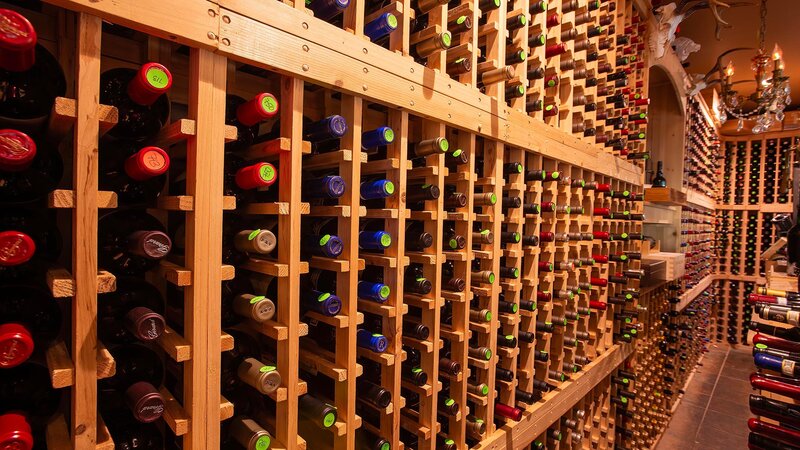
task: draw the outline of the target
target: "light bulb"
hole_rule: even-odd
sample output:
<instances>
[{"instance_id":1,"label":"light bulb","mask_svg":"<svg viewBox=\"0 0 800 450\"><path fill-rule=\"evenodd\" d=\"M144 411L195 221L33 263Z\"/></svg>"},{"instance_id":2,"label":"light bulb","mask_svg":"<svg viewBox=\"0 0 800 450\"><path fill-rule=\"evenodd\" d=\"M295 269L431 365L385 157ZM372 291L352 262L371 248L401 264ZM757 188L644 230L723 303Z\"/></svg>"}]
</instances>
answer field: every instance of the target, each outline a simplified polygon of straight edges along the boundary
<instances>
[{"instance_id":1,"label":"light bulb","mask_svg":"<svg viewBox=\"0 0 800 450\"><path fill-rule=\"evenodd\" d=\"M772 57L774 61L778 61L782 59L782 50L776 42L772 52Z\"/></svg>"}]
</instances>

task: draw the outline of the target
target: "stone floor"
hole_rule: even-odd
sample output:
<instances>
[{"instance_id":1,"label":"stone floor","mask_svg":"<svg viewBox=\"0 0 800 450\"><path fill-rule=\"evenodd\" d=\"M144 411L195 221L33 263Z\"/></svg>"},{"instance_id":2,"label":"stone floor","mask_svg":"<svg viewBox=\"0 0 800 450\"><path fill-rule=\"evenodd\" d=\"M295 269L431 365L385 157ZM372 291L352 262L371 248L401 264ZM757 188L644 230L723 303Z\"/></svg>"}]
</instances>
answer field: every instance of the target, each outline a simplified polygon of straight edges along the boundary
<instances>
[{"instance_id":1,"label":"stone floor","mask_svg":"<svg viewBox=\"0 0 800 450\"><path fill-rule=\"evenodd\" d=\"M749 376L754 370L752 355L752 347L739 345L737 349L731 348L726 343L711 347L694 376L656 450L735 450L746 449L748 430L746 422L750 416L748 402L749 395L752 391L749 382Z\"/></svg>"}]
</instances>

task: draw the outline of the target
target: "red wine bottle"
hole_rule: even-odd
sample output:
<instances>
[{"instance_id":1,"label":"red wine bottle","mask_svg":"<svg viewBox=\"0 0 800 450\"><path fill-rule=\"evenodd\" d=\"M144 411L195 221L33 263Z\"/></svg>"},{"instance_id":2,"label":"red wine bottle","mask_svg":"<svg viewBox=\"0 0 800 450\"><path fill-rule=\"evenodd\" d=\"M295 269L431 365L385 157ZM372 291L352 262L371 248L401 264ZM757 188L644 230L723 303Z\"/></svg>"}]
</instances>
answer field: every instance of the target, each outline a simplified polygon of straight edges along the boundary
<instances>
[{"instance_id":1,"label":"red wine bottle","mask_svg":"<svg viewBox=\"0 0 800 450\"><path fill-rule=\"evenodd\" d=\"M7 281L40 276L48 262L56 260L61 252L62 240L58 230L55 226L55 220L46 213L27 209L15 208L4 208L3 213L0 217L0 280Z\"/></svg>"},{"instance_id":2,"label":"red wine bottle","mask_svg":"<svg viewBox=\"0 0 800 450\"><path fill-rule=\"evenodd\" d=\"M61 310L55 300L48 292L39 287L27 285L12 285L8 284L3 286L4 296L3 300L0 304L0 370L7 368L18 366L28 360L35 350L41 352L54 340L58 337L61 329L62 317Z\"/></svg>"},{"instance_id":3,"label":"red wine bottle","mask_svg":"<svg viewBox=\"0 0 800 450\"><path fill-rule=\"evenodd\" d=\"M166 173L169 168L170 160L169 156L163 149L153 146L143 146L129 140L119 140L117 141L106 141L101 144L99 152L99 190L116 191L120 205L138 205L152 203L162 191L166 180Z\"/></svg>"},{"instance_id":4,"label":"red wine bottle","mask_svg":"<svg viewBox=\"0 0 800 450\"><path fill-rule=\"evenodd\" d=\"M763 421L756 418L750 418L748 421L748 426L751 431L755 433L758 433L767 437L793 446L799 442L800 442L800 431L795 430Z\"/></svg>"},{"instance_id":5,"label":"red wine bottle","mask_svg":"<svg viewBox=\"0 0 800 450\"><path fill-rule=\"evenodd\" d=\"M236 197L237 206L243 205L252 201L256 190L266 189L273 185L277 180L277 169L271 164L267 162L260 162L246 161L237 155L230 153L225 153L224 195Z\"/></svg>"},{"instance_id":6,"label":"red wine bottle","mask_svg":"<svg viewBox=\"0 0 800 450\"><path fill-rule=\"evenodd\" d=\"M259 124L264 121L276 116L278 112L279 108L277 99L271 94L266 92L262 92L247 100L241 97L229 94L226 98L226 124L237 127L237 137L236 141L226 143L226 150L233 151L241 150L245 149L253 143L259 134Z\"/></svg>"},{"instance_id":7,"label":"red wine bottle","mask_svg":"<svg viewBox=\"0 0 800 450\"><path fill-rule=\"evenodd\" d=\"M45 449L45 430L48 420L57 410L61 402L61 391L52 388L48 369L44 366L30 362L13 368L0 369L0 449Z\"/></svg>"},{"instance_id":8,"label":"red wine bottle","mask_svg":"<svg viewBox=\"0 0 800 450\"><path fill-rule=\"evenodd\" d=\"M4 25L0 43L0 123L5 127L12 127L28 132L40 131L45 125L56 98L66 94L66 83L64 73L57 60L43 47L37 44L37 33L29 21L20 13L7 9L0 9L0 20Z\"/></svg>"},{"instance_id":9,"label":"red wine bottle","mask_svg":"<svg viewBox=\"0 0 800 450\"><path fill-rule=\"evenodd\" d=\"M796 427L800 426L800 405L796 405L754 394L750 394L749 403L751 413L756 415L768 417L781 423L784 423Z\"/></svg>"},{"instance_id":10,"label":"red wine bottle","mask_svg":"<svg viewBox=\"0 0 800 450\"><path fill-rule=\"evenodd\" d=\"M109 348L116 364L116 371L115 376L98 381L99 407L104 417L121 416L134 419L140 422L149 423L158 420L164 412L165 405L164 400L156 386L160 386L164 375L164 369L160 358L151 350L144 346L136 344L129 344Z\"/></svg>"},{"instance_id":11,"label":"red wine bottle","mask_svg":"<svg viewBox=\"0 0 800 450\"><path fill-rule=\"evenodd\" d=\"M775 393L789 397L795 400L800 400L800 382L794 379L767 374L753 373L750 377L751 386L756 389L759 389Z\"/></svg>"},{"instance_id":12,"label":"red wine bottle","mask_svg":"<svg viewBox=\"0 0 800 450\"><path fill-rule=\"evenodd\" d=\"M748 448L751 450L798 450L797 446L786 444L763 435L751 432L748 436Z\"/></svg>"},{"instance_id":13,"label":"red wine bottle","mask_svg":"<svg viewBox=\"0 0 800 450\"><path fill-rule=\"evenodd\" d=\"M170 102L165 94L170 89L172 82L172 75L166 67L157 63L149 62L142 65L139 69L119 68L112 69L101 74L100 81L100 103L117 107L119 115L118 122L106 135L118 139L129 139L139 141L154 137L167 122L170 110Z\"/></svg>"},{"instance_id":14,"label":"red wine bottle","mask_svg":"<svg viewBox=\"0 0 800 450\"><path fill-rule=\"evenodd\" d=\"M156 266L171 250L172 242L168 235L164 232L164 227L156 218L143 211L135 210L121 210L104 215L100 219L98 229L98 265L117 275L140 275Z\"/></svg>"},{"instance_id":15,"label":"red wine bottle","mask_svg":"<svg viewBox=\"0 0 800 450\"><path fill-rule=\"evenodd\" d=\"M98 302L98 327L100 339L105 343L131 343L136 341L149 342L156 340L163 334L165 327L165 321L163 315L163 299L159 290L153 285L138 277L117 277L117 288L113 293L102 294Z\"/></svg>"},{"instance_id":16,"label":"red wine bottle","mask_svg":"<svg viewBox=\"0 0 800 450\"><path fill-rule=\"evenodd\" d=\"M5 205L15 203L29 202L41 199L58 186L63 174L63 162L58 151L47 143L42 141L37 142L27 134L14 129L1 129L0 134L0 204Z\"/></svg>"}]
</instances>

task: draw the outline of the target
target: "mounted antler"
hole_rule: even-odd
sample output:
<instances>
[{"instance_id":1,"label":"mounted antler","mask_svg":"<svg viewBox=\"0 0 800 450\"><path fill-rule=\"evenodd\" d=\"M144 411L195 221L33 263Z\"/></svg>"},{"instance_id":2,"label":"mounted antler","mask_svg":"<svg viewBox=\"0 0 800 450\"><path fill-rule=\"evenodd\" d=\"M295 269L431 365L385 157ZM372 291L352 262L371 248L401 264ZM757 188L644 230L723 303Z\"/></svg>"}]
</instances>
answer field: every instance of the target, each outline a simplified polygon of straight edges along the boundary
<instances>
[{"instance_id":1,"label":"mounted antler","mask_svg":"<svg viewBox=\"0 0 800 450\"><path fill-rule=\"evenodd\" d=\"M657 58L662 56L668 47L672 44L675 39L675 34L680 23L696 12L701 10L710 9L714 17L716 23L715 34L718 40L722 29L732 27L721 16L720 8L727 8L745 6L752 6L752 3L746 1L730 2L726 3L721 0L681 0L677 5L670 3L657 9L658 19L658 30L655 34L655 49Z\"/></svg>"}]
</instances>

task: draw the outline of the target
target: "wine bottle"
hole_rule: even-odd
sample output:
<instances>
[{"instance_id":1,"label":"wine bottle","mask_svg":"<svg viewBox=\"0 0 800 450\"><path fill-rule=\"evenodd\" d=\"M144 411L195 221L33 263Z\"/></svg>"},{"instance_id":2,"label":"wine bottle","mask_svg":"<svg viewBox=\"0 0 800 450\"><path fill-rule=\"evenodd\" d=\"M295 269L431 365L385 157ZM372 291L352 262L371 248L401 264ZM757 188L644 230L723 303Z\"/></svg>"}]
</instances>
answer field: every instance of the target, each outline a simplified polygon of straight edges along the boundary
<instances>
[{"instance_id":1,"label":"wine bottle","mask_svg":"<svg viewBox=\"0 0 800 450\"><path fill-rule=\"evenodd\" d=\"M267 290L258 295L254 287L246 273L240 271L233 280L223 281L221 290L222 310L222 327L231 327L247 319L257 322L264 322L273 318L276 311L276 306L273 301L277 293L277 283L272 282Z\"/></svg>"},{"instance_id":2,"label":"wine bottle","mask_svg":"<svg viewBox=\"0 0 800 450\"><path fill-rule=\"evenodd\" d=\"M123 449L152 450L160 450L164 449L164 438L156 424L152 423L142 423L124 416L114 415L107 417L103 417L105 423L114 442L115 448Z\"/></svg>"},{"instance_id":3,"label":"wine bottle","mask_svg":"<svg viewBox=\"0 0 800 450\"><path fill-rule=\"evenodd\" d=\"M305 253L312 255L334 258L338 257L343 251L344 245L340 238L336 236L337 230L336 220L332 218L320 219L304 223L303 231L302 248Z\"/></svg>"},{"instance_id":4,"label":"wine bottle","mask_svg":"<svg viewBox=\"0 0 800 450\"><path fill-rule=\"evenodd\" d=\"M750 394L749 401L750 410L753 414L770 418L779 422L797 427L800 426L800 406L754 394Z\"/></svg>"},{"instance_id":5,"label":"wine bottle","mask_svg":"<svg viewBox=\"0 0 800 450\"><path fill-rule=\"evenodd\" d=\"M276 116L278 112L279 108L278 102L274 95L266 92L262 92L247 100L241 97L230 94L226 96L226 124L237 127L237 140L226 143L226 150L231 151L236 151L245 149L253 143L259 134L259 124L264 121Z\"/></svg>"},{"instance_id":6,"label":"wine bottle","mask_svg":"<svg viewBox=\"0 0 800 450\"><path fill-rule=\"evenodd\" d=\"M48 263L56 260L61 252L62 240L59 230L55 226L55 221L50 214L30 209L12 208L4 208L3 213L0 217L0 280L7 281L26 278L31 279L40 277Z\"/></svg>"},{"instance_id":7,"label":"wine bottle","mask_svg":"<svg viewBox=\"0 0 800 450\"><path fill-rule=\"evenodd\" d=\"M38 37L35 29L24 15L8 9L0 9L0 19L5 24L3 34L0 38L2 45L0 52L0 87L0 121L3 127L10 127L34 133L42 130L53 107L56 97L64 96L66 92L66 82L63 70L54 56L37 43Z\"/></svg>"},{"instance_id":8,"label":"wine bottle","mask_svg":"<svg viewBox=\"0 0 800 450\"><path fill-rule=\"evenodd\" d=\"M254 336L238 328L230 328L225 331L234 338L234 348L222 353L221 374L222 393L231 392L243 383L252 387L263 394L269 394L275 391L281 384L281 376L274 364L261 362L262 352L258 342Z\"/></svg>"},{"instance_id":9,"label":"wine bottle","mask_svg":"<svg viewBox=\"0 0 800 450\"><path fill-rule=\"evenodd\" d=\"M7 449L33 449L46 448L45 439L45 431L48 421L57 410L61 402L61 391L52 388L49 373L47 367L30 362L13 368L0 369L0 448Z\"/></svg>"},{"instance_id":10,"label":"wine bottle","mask_svg":"<svg viewBox=\"0 0 800 450\"><path fill-rule=\"evenodd\" d=\"M398 19L394 14L387 12L377 17L365 25L364 30L365 36L369 37L372 42L378 42L384 39L398 27Z\"/></svg>"},{"instance_id":11,"label":"wine bottle","mask_svg":"<svg viewBox=\"0 0 800 450\"><path fill-rule=\"evenodd\" d=\"M277 180L277 170L274 165L267 162L249 162L238 156L232 153L225 153L225 166L223 194L227 196L232 196L236 198L237 205L242 205L251 202L256 193L256 189L266 189L273 185Z\"/></svg>"},{"instance_id":12,"label":"wine bottle","mask_svg":"<svg viewBox=\"0 0 800 450\"><path fill-rule=\"evenodd\" d=\"M384 230L385 224L383 220L375 219L368 219L361 222L359 236L359 248L363 250L384 250L391 246L392 240L391 235Z\"/></svg>"},{"instance_id":13,"label":"wine bottle","mask_svg":"<svg viewBox=\"0 0 800 450\"><path fill-rule=\"evenodd\" d=\"M50 146L47 142L35 140L25 133L14 129L1 129L0 134L0 204L5 205L16 203L23 203L41 199L58 186L63 174L63 162L58 151ZM2 120L2 106L0 106L0 120ZM0 64L3 56L0 52Z\"/></svg>"},{"instance_id":14,"label":"wine bottle","mask_svg":"<svg viewBox=\"0 0 800 450\"><path fill-rule=\"evenodd\" d=\"M406 222L406 250L416 251L418 252L430 247L433 243L433 236L429 233L425 231L424 223L417 220L410 220Z\"/></svg>"},{"instance_id":15,"label":"wine bottle","mask_svg":"<svg viewBox=\"0 0 800 450\"><path fill-rule=\"evenodd\" d=\"M138 69L120 68L112 69L101 74L100 79L100 103L116 107L118 111L118 123L106 134L112 138L140 141L154 137L167 122L170 110L170 103L165 94L170 89L172 82L172 75L166 67L158 63L148 62Z\"/></svg>"},{"instance_id":16,"label":"wine bottle","mask_svg":"<svg viewBox=\"0 0 800 450\"><path fill-rule=\"evenodd\" d=\"M38 286L7 284L3 285L4 297L0 305L0 374L5 369L18 366L28 360L35 351L43 352L58 336L61 330L62 318L61 310L55 300L48 292Z\"/></svg>"},{"instance_id":17,"label":"wine bottle","mask_svg":"<svg viewBox=\"0 0 800 450\"><path fill-rule=\"evenodd\" d=\"M133 210L121 210L104 215L100 218L98 229L98 265L117 275L140 275L153 268L170 252L172 244L171 240L164 231L163 225L154 217L143 211Z\"/></svg>"},{"instance_id":18,"label":"wine bottle","mask_svg":"<svg viewBox=\"0 0 800 450\"><path fill-rule=\"evenodd\" d=\"M324 429L330 428L337 421L337 411L335 407L308 394L300 397L298 401L298 412L301 420L314 425L316 427Z\"/></svg>"},{"instance_id":19,"label":"wine bottle","mask_svg":"<svg viewBox=\"0 0 800 450\"><path fill-rule=\"evenodd\" d=\"M116 277L116 290L110 293L102 294L98 302L98 333L101 340L105 343L115 343L152 342L159 338L165 330L165 321L163 315L163 299L159 290L151 284L140 278L134 277Z\"/></svg>"},{"instance_id":20,"label":"wine bottle","mask_svg":"<svg viewBox=\"0 0 800 450\"><path fill-rule=\"evenodd\" d=\"M146 347L136 344L128 344L108 348L116 364L116 372L114 376L98 381L98 388L99 408L105 417L121 414L141 422L148 423L158 420L164 412L165 406L165 401L155 386L160 386L164 375L164 369L160 359L153 351Z\"/></svg>"},{"instance_id":21,"label":"wine bottle","mask_svg":"<svg viewBox=\"0 0 800 450\"><path fill-rule=\"evenodd\" d=\"M152 203L162 191L166 178L165 172L169 169L170 161L169 155L161 148L153 146L142 146L131 140L118 140L113 142L107 141L101 143L99 153L99 189L116 192L120 205L138 205Z\"/></svg>"},{"instance_id":22,"label":"wine bottle","mask_svg":"<svg viewBox=\"0 0 800 450\"><path fill-rule=\"evenodd\" d=\"M330 21L344 11L349 5L349 0L312 0L307 3L307 8L313 11L315 17L325 21Z\"/></svg>"}]
</instances>

